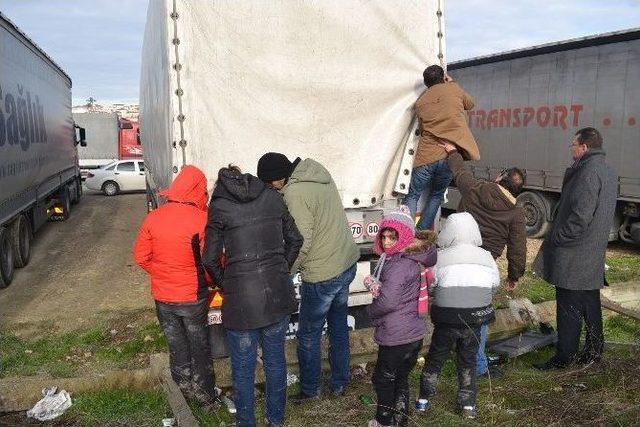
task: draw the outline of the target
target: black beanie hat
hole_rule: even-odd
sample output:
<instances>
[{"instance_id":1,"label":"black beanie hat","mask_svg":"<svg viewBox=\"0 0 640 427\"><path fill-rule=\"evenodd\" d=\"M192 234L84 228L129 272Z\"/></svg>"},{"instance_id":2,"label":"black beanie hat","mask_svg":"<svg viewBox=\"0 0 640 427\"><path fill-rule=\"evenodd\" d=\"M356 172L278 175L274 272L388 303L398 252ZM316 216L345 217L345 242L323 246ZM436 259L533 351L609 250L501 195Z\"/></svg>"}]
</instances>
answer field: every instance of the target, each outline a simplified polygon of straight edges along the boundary
<instances>
[{"instance_id":1,"label":"black beanie hat","mask_svg":"<svg viewBox=\"0 0 640 427\"><path fill-rule=\"evenodd\" d=\"M300 162L301 158L297 158L294 162L290 162L284 154L272 152L270 152L263 155L258 161L257 172L258 178L267 183L290 177L296 165Z\"/></svg>"}]
</instances>

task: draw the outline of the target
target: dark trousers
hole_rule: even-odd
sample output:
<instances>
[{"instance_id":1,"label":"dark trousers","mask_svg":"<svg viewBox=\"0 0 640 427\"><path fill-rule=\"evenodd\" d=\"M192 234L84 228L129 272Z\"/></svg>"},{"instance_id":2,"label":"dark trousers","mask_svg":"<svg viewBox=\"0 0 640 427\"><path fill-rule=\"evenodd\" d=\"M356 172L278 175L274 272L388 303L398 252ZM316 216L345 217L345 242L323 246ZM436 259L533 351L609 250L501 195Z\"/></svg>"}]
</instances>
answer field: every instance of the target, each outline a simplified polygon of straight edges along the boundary
<instances>
[{"instance_id":1,"label":"dark trousers","mask_svg":"<svg viewBox=\"0 0 640 427\"><path fill-rule=\"evenodd\" d=\"M383 425L406 425L409 402L409 392L408 377L411 370L415 367L418 355L422 345L422 339L412 343L395 346L379 346L378 355L376 366L372 379L377 397L376 421Z\"/></svg>"},{"instance_id":2,"label":"dark trousers","mask_svg":"<svg viewBox=\"0 0 640 427\"><path fill-rule=\"evenodd\" d=\"M436 394L437 387L441 370L451 351L455 346L457 358L458 389L457 398L459 406L475 406L477 390L476 377L476 360L480 339L480 326L471 327L435 323L430 347L420 379L420 398L428 399Z\"/></svg>"},{"instance_id":3,"label":"dark trousers","mask_svg":"<svg viewBox=\"0 0 640 427\"><path fill-rule=\"evenodd\" d=\"M604 340L603 331L602 314L600 298L600 290L570 290L556 287L556 303L558 340L556 347L556 354L553 359L554 363L560 366L565 366L575 361L578 350L583 318L586 328L586 335L583 353L587 359L598 359L602 357Z\"/></svg>"},{"instance_id":4,"label":"dark trousers","mask_svg":"<svg viewBox=\"0 0 640 427\"><path fill-rule=\"evenodd\" d=\"M178 385L185 397L192 398L202 403L211 403L215 398L215 379L207 332L207 322L208 304L207 299L192 303L165 303L156 301L156 313L165 334L168 343L170 356L170 369L173 379Z\"/></svg>"}]
</instances>

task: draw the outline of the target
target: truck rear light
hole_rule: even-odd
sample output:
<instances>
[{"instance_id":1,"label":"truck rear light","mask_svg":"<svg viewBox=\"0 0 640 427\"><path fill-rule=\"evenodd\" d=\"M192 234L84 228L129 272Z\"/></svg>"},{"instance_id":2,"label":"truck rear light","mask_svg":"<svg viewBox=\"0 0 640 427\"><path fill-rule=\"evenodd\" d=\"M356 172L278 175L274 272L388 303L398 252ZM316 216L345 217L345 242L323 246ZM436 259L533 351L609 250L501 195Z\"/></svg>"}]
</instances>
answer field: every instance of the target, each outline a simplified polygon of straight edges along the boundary
<instances>
[{"instance_id":1,"label":"truck rear light","mask_svg":"<svg viewBox=\"0 0 640 427\"><path fill-rule=\"evenodd\" d=\"M216 309L220 309L222 305L223 299L223 297L220 291L213 290L213 296L211 299L209 307L212 308Z\"/></svg>"}]
</instances>

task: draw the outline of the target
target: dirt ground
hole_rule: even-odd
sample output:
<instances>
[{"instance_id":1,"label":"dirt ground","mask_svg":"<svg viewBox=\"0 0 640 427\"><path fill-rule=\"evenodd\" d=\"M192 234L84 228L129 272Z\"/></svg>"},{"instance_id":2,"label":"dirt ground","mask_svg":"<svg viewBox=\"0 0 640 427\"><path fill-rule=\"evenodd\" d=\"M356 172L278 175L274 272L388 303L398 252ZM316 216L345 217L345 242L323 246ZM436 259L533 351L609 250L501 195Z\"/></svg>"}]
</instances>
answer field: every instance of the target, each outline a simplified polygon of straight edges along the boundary
<instances>
[{"instance_id":1,"label":"dirt ground","mask_svg":"<svg viewBox=\"0 0 640 427\"><path fill-rule=\"evenodd\" d=\"M94 193L85 193L83 199L72 210L70 219L65 222L54 222L46 224L37 232L32 250L32 258L28 266L16 271L14 281L8 288L0 290L0 328L15 334L29 333L36 324L39 329L45 328L50 332L68 332L87 325L102 317L120 316L124 313L152 307L147 276L133 261L131 251L138 227L146 213L145 194L128 194L109 197Z\"/></svg>"}]
</instances>

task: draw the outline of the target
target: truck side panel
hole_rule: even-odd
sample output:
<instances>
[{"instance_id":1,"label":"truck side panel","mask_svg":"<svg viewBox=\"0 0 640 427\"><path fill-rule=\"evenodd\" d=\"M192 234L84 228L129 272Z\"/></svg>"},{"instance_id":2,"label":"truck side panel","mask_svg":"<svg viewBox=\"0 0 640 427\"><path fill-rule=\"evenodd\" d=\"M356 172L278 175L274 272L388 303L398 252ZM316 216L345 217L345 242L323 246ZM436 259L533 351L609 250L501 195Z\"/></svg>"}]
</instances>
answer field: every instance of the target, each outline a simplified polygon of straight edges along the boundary
<instances>
[{"instance_id":1,"label":"truck side panel","mask_svg":"<svg viewBox=\"0 0 640 427\"><path fill-rule=\"evenodd\" d=\"M63 73L49 64L32 44L7 21L0 15L0 224L15 214L9 206L11 199L18 197L27 190L34 189L54 175L77 166L77 153L75 149L73 121L71 115L71 82Z\"/></svg>"},{"instance_id":2,"label":"truck side panel","mask_svg":"<svg viewBox=\"0 0 640 427\"><path fill-rule=\"evenodd\" d=\"M526 170L529 187L556 192L560 191L562 177L571 160L568 146L575 132L581 127L594 126L602 132L608 161L620 174L620 198L640 200L640 55L640 39L627 41L586 47L458 68L453 64L449 72L476 98L476 107L469 115L469 124L480 145L482 159L473 166L478 177L487 178L494 176L502 168L515 165Z\"/></svg>"}]
</instances>

